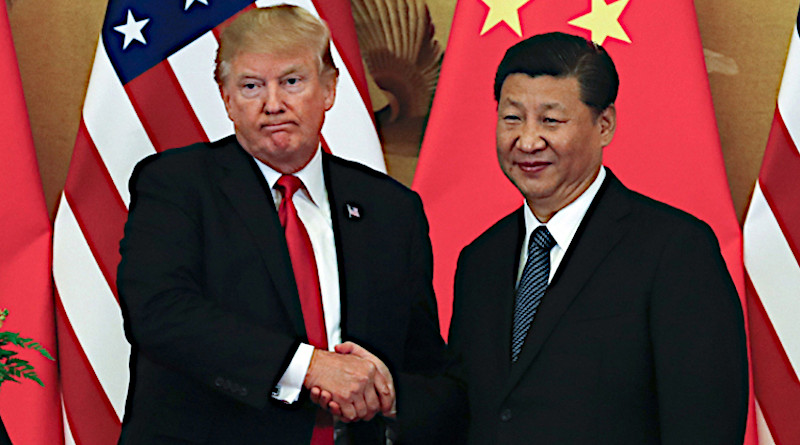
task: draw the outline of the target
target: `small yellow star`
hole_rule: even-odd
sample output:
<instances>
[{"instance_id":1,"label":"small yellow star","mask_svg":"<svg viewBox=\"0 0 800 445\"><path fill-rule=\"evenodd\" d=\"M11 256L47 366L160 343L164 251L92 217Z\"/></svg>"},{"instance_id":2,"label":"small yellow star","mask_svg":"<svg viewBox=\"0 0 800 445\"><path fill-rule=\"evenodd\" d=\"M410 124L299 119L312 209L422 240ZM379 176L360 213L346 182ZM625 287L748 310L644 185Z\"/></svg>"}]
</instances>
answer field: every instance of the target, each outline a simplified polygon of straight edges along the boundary
<instances>
[{"instance_id":1,"label":"small yellow star","mask_svg":"<svg viewBox=\"0 0 800 445\"><path fill-rule=\"evenodd\" d=\"M480 0L490 8L481 31L480 35L484 34L488 31L493 28L501 22L505 22L520 38L522 33L518 9L532 0Z\"/></svg>"},{"instance_id":2,"label":"small yellow star","mask_svg":"<svg viewBox=\"0 0 800 445\"><path fill-rule=\"evenodd\" d=\"M591 12L570 21L568 24L591 31L592 41L602 45L606 38L611 37L628 43L632 42L619 22L619 17L629 2L629 0L618 0L611 4L606 4L605 0L591 0Z\"/></svg>"}]
</instances>

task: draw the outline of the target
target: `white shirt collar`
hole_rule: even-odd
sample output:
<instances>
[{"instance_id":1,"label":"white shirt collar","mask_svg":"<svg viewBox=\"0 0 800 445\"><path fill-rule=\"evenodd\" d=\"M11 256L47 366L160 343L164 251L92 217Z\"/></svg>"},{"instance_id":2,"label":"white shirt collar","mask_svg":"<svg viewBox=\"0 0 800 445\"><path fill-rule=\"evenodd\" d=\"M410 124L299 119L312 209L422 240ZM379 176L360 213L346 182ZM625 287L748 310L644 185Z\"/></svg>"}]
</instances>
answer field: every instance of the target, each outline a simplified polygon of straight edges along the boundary
<instances>
[{"instance_id":1,"label":"white shirt collar","mask_svg":"<svg viewBox=\"0 0 800 445\"><path fill-rule=\"evenodd\" d=\"M546 224L539 222L528 205L524 205L524 211L526 231L526 236L523 245L523 249L527 249L528 241L532 232L540 225L546 225L546 226L562 251L566 251L571 243L578 228L594 198L597 194L606 176L606 172L605 167L601 166L599 173L590 186L574 201L554 214Z\"/></svg>"},{"instance_id":2,"label":"white shirt collar","mask_svg":"<svg viewBox=\"0 0 800 445\"><path fill-rule=\"evenodd\" d=\"M307 165L293 175L298 177L303 183L307 191L310 195L311 200L319 206L323 203L327 202L327 196L324 179L322 164L322 150L318 147L317 151ZM264 176L271 190L282 174L256 158L256 163Z\"/></svg>"}]
</instances>

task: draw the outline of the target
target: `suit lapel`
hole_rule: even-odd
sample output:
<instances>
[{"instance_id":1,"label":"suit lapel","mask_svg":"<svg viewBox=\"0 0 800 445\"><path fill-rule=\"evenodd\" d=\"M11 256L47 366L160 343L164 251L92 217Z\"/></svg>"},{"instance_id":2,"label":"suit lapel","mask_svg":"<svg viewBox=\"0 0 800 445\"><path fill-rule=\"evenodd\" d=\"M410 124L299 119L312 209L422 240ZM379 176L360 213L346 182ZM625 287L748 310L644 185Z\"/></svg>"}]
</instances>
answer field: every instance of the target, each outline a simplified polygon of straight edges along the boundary
<instances>
[{"instance_id":1,"label":"suit lapel","mask_svg":"<svg viewBox=\"0 0 800 445\"><path fill-rule=\"evenodd\" d=\"M619 241L627 230L624 225L618 222L629 212L628 198L624 194L625 188L608 170L608 176L586 214L543 299L527 338L518 362L513 366L503 394L508 394L516 385L535 359L546 341L572 303L604 259Z\"/></svg>"},{"instance_id":2,"label":"suit lapel","mask_svg":"<svg viewBox=\"0 0 800 445\"><path fill-rule=\"evenodd\" d=\"M226 146L217 149L215 156L217 161L219 176L216 180L220 188L242 220L246 228L253 238L260 251L270 278L273 282L280 298L287 309L295 330L305 338L305 329L296 284L293 278L293 273L286 243L273 201L267 184L251 157L241 148L235 140L231 140Z\"/></svg>"},{"instance_id":3,"label":"suit lapel","mask_svg":"<svg viewBox=\"0 0 800 445\"><path fill-rule=\"evenodd\" d=\"M337 258L340 290L342 340L347 340L351 332L364 332L368 327L367 322L370 318L361 312L368 310L369 305L365 301L361 301L362 293L351 291L358 287L355 283L348 283L348 277L356 277L360 275L353 269L360 266L353 263L353 259L358 257L358 252L354 251L364 240L357 239L363 236L359 230L359 222L362 215L367 209L363 208L365 195L351 180L350 176L342 173L341 169L328 154L323 154L323 171L330 207ZM346 213L348 204L351 211L356 213L357 217L351 213L349 217Z\"/></svg>"},{"instance_id":4,"label":"suit lapel","mask_svg":"<svg viewBox=\"0 0 800 445\"><path fill-rule=\"evenodd\" d=\"M524 214L521 207L507 219L510 228L498 231L498 242L493 243L496 247L490 250L485 261L487 265L485 280L485 289L480 292L484 295L494 295L498 297L497 301L492 301L485 311L486 323L485 335L490 335L489 344L497 346L491 348L494 355L486 365L492 367L496 367L492 375L508 376L510 371L510 350L512 325L515 295L516 281L523 236L525 232Z\"/></svg>"}]
</instances>

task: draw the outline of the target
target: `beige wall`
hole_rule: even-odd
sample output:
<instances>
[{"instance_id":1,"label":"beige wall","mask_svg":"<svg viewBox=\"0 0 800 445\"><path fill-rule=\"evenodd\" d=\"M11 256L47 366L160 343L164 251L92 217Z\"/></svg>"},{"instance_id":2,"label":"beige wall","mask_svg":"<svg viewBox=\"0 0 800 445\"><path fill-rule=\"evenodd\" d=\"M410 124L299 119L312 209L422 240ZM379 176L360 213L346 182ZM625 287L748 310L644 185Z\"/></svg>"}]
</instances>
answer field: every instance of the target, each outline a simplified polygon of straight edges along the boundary
<instances>
[{"instance_id":1,"label":"beige wall","mask_svg":"<svg viewBox=\"0 0 800 445\"><path fill-rule=\"evenodd\" d=\"M736 210L742 220L759 169L775 108L777 93L780 83L793 27L797 17L798 0L761 1L753 0L696 0L695 4L704 48L723 56L732 69L728 73L716 71L709 74L711 88L729 181Z\"/></svg>"},{"instance_id":2,"label":"beige wall","mask_svg":"<svg viewBox=\"0 0 800 445\"><path fill-rule=\"evenodd\" d=\"M774 109L777 91L798 6L798 0L759 2L753 0L696 0L696 6L701 33L711 72L709 76L733 198L738 216L742 216L757 175ZM15 0L9 11L48 207L53 213L60 191L63 187L80 116L80 111L106 4L105 0L73 0L69 1ZM438 40L444 45L456 0L428 0ZM410 175L411 163L396 175Z\"/></svg>"},{"instance_id":3,"label":"beige wall","mask_svg":"<svg viewBox=\"0 0 800 445\"><path fill-rule=\"evenodd\" d=\"M43 0L16 0L11 5L9 13L22 79L48 207L53 215L60 192L63 188L80 118L81 108L107 1L95 0L47 1Z\"/></svg>"}]
</instances>

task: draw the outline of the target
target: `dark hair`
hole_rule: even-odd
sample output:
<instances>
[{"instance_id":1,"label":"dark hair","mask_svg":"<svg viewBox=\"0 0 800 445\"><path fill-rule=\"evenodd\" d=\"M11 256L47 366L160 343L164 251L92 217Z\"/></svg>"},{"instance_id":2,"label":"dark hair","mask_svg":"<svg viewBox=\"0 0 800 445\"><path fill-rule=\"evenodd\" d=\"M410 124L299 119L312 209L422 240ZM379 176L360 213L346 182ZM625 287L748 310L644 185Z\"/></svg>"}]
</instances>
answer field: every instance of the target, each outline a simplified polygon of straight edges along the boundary
<instances>
[{"instance_id":1,"label":"dark hair","mask_svg":"<svg viewBox=\"0 0 800 445\"><path fill-rule=\"evenodd\" d=\"M602 46L588 41L581 37L563 33L555 32L535 35L516 44L508 49L497 70L494 85L495 100L499 101L502 86L507 76L517 73L522 73L532 77L547 75L557 77L575 76L579 82L581 93L581 101L599 114L616 100L619 84L619 78L613 61Z\"/></svg>"}]
</instances>

